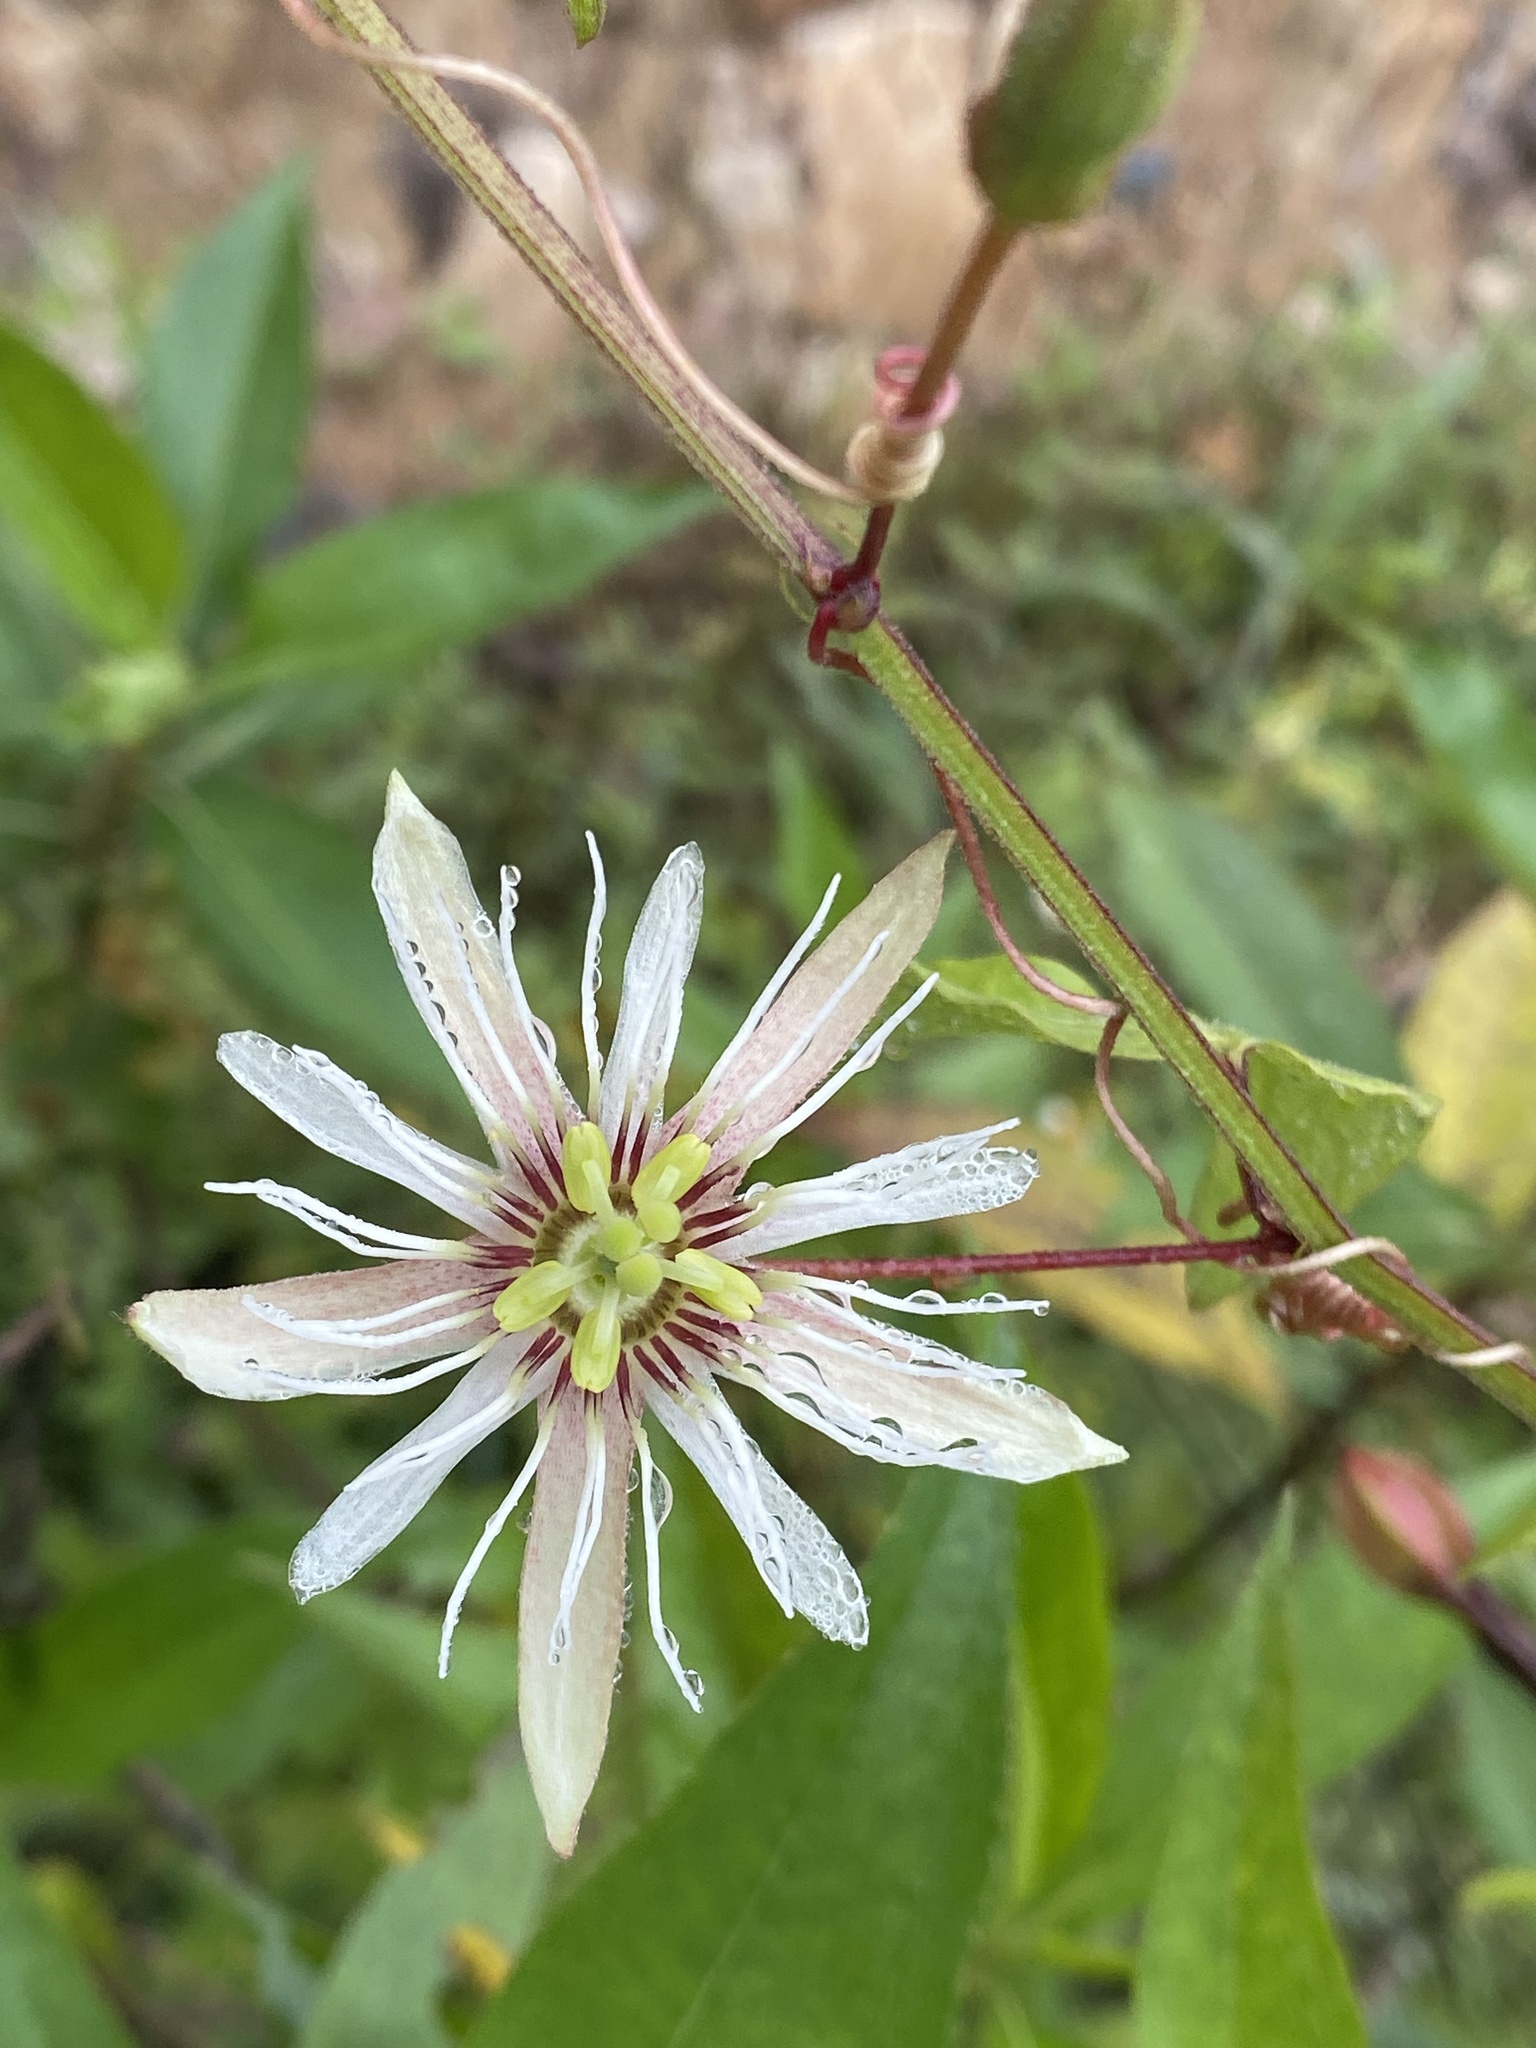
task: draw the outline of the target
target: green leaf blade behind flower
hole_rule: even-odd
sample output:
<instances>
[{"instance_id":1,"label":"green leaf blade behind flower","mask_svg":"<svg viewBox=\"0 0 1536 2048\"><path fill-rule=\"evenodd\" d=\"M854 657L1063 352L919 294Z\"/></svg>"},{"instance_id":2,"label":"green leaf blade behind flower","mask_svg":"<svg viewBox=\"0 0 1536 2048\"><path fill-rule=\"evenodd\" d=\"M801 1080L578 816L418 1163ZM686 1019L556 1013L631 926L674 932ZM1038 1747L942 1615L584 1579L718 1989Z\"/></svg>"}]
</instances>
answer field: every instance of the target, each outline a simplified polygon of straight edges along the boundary
<instances>
[{"instance_id":1,"label":"green leaf blade behind flower","mask_svg":"<svg viewBox=\"0 0 1536 2048\"><path fill-rule=\"evenodd\" d=\"M273 1025L312 1033L329 1056L360 1065L370 1085L401 1087L419 1099L463 1110L462 1094L404 988L371 894L368 855L348 835L313 814L249 782L211 777L192 790L168 791L162 798L163 843L180 892L214 948L270 1006Z\"/></svg>"},{"instance_id":2,"label":"green leaf blade behind flower","mask_svg":"<svg viewBox=\"0 0 1536 2048\"><path fill-rule=\"evenodd\" d=\"M1111 1623L1102 1543L1090 1491L1080 1474L1069 1474L1018 1490L1017 1511L1020 1533L1017 1628L1021 1657L1023 1734L1022 1815L1016 1862L1021 1888L1032 1888L1080 1834L1098 1792L1108 1745L1112 1681Z\"/></svg>"},{"instance_id":3,"label":"green leaf blade behind flower","mask_svg":"<svg viewBox=\"0 0 1536 2048\"><path fill-rule=\"evenodd\" d=\"M419 664L521 619L581 598L614 569L696 520L710 505L709 493L695 487L654 489L553 476L405 507L325 536L274 563L254 583L245 643L216 674L229 687L318 679Z\"/></svg>"},{"instance_id":4,"label":"green leaf blade behind flower","mask_svg":"<svg viewBox=\"0 0 1536 2048\"><path fill-rule=\"evenodd\" d=\"M1177 1781L1172 1822L1150 1901L1136 1984L1137 2048L1365 2048L1366 2035L1343 1962L1323 1910L1312 1870L1298 1772L1295 1689L1285 1588L1291 1548L1291 1516L1283 1512L1215 1655Z\"/></svg>"},{"instance_id":5,"label":"green leaf blade behind flower","mask_svg":"<svg viewBox=\"0 0 1536 2048\"><path fill-rule=\"evenodd\" d=\"M666 1808L594 1873L547 1922L503 1994L470 2032L472 2048L776 2048L793 2041L856 2048L929 2048L946 2034L958 1969L988 1860L1000 1784L1012 1530L1011 1505L1000 1488L935 1473L912 1482L903 1513L871 1573L873 1640L863 1653L819 1642L773 1675Z\"/></svg>"},{"instance_id":6,"label":"green leaf blade behind flower","mask_svg":"<svg viewBox=\"0 0 1536 2048\"><path fill-rule=\"evenodd\" d=\"M0 1693L0 1771L15 1782L73 1786L93 1784L132 1756L181 1744L231 1710L296 1641L303 1623L273 1561L289 1532L258 1521L216 1528L113 1575L54 1610L16 1648L8 1685Z\"/></svg>"},{"instance_id":7,"label":"green leaf blade behind flower","mask_svg":"<svg viewBox=\"0 0 1536 2048\"><path fill-rule=\"evenodd\" d=\"M914 964L903 983L914 988L932 972L940 976L930 995L904 1028L911 1039L943 1039L993 1034L1017 1035L1094 1054L1104 1029L1104 1019L1065 1005L1036 989L1003 954L964 959L948 959ZM1079 971L1051 959L1032 957L1032 964L1053 981L1073 993L1102 994ZM1123 1027L1114 1049L1117 1057L1153 1062L1161 1057L1134 1020Z\"/></svg>"},{"instance_id":8,"label":"green leaf blade behind flower","mask_svg":"<svg viewBox=\"0 0 1536 2048\"><path fill-rule=\"evenodd\" d=\"M226 595L252 549L288 507L297 487L312 386L307 171L295 162L268 179L200 246L177 279L147 347L143 369L143 421L150 449L196 543L194 610L205 614L210 603Z\"/></svg>"},{"instance_id":9,"label":"green leaf blade behind flower","mask_svg":"<svg viewBox=\"0 0 1536 2048\"><path fill-rule=\"evenodd\" d=\"M176 516L139 450L123 436L106 412L68 374L14 330L0 325L0 513L74 618L111 647L126 649L148 645L165 631L182 582L183 542Z\"/></svg>"},{"instance_id":10,"label":"green leaf blade behind flower","mask_svg":"<svg viewBox=\"0 0 1536 2048\"><path fill-rule=\"evenodd\" d=\"M9 2048L131 2048L130 2038L97 1991L82 1961L34 1893L4 1840L0 1838L0 2040Z\"/></svg>"}]
</instances>

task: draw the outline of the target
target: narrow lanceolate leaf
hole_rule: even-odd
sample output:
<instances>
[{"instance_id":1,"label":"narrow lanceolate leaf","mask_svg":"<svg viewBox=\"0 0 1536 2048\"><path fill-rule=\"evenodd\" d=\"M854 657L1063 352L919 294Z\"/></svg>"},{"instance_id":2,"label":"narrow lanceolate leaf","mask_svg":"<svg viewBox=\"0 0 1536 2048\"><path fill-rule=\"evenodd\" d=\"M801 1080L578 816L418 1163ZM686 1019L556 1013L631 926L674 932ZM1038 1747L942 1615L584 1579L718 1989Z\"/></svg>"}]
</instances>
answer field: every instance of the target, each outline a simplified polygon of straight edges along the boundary
<instances>
[{"instance_id":1,"label":"narrow lanceolate leaf","mask_svg":"<svg viewBox=\"0 0 1536 2048\"><path fill-rule=\"evenodd\" d=\"M529 1950L505 1992L470 2033L472 2048L778 2048L789 2042L838 2044L838 2048L928 2048L947 2037L955 1980L988 1860L1000 1786L1012 1534L1011 1503L992 1487L935 1473L917 1480L871 1577L872 1643L864 1652L819 1643L775 1673L668 1806L564 1902Z\"/></svg>"},{"instance_id":2,"label":"narrow lanceolate leaf","mask_svg":"<svg viewBox=\"0 0 1536 2048\"><path fill-rule=\"evenodd\" d=\"M1020 1885L1029 1888L1056 1863L1080 1832L1098 1791L1107 1747L1112 1678L1110 1627L1102 1546L1091 1496L1081 1476L1072 1473L1020 1491L1017 1508L1020 1530L1017 1624L1021 1656L1022 1761L1020 1790L1022 1810L1017 1862Z\"/></svg>"},{"instance_id":3,"label":"narrow lanceolate leaf","mask_svg":"<svg viewBox=\"0 0 1536 2048\"><path fill-rule=\"evenodd\" d=\"M1137 2048L1364 2048L1366 2036L1349 1980L1319 1898L1310 1858L1298 1773L1293 1674L1285 1589L1291 1539L1289 1510L1281 1518L1217 1652L1174 1789L1174 1813L1148 1910L1136 1985Z\"/></svg>"},{"instance_id":4,"label":"narrow lanceolate leaf","mask_svg":"<svg viewBox=\"0 0 1536 2048\"><path fill-rule=\"evenodd\" d=\"M408 507L334 533L286 556L260 576L251 591L247 640L215 676L231 686L327 677L408 666L479 639L506 624L581 597L621 564L696 519L710 505L708 494L696 488L655 490L553 476Z\"/></svg>"},{"instance_id":5,"label":"narrow lanceolate leaf","mask_svg":"<svg viewBox=\"0 0 1536 2048\"><path fill-rule=\"evenodd\" d=\"M103 641L122 648L146 645L164 632L180 586L183 544L177 520L147 463L93 398L14 330L0 327L0 519L9 527L69 612Z\"/></svg>"},{"instance_id":6,"label":"narrow lanceolate leaf","mask_svg":"<svg viewBox=\"0 0 1536 2048\"><path fill-rule=\"evenodd\" d=\"M0 2040L9 2048L131 2048L129 2036L104 2002L79 1957L33 1893L24 1874L0 1838Z\"/></svg>"},{"instance_id":7,"label":"narrow lanceolate leaf","mask_svg":"<svg viewBox=\"0 0 1536 2048\"><path fill-rule=\"evenodd\" d=\"M145 354L142 413L150 449L195 539L197 593L204 605L289 505L296 487L311 389L307 200L303 167L290 165L263 184L203 245L177 280Z\"/></svg>"},{"instance_id":8,"label":"narrow lanceolate leaf","mask_svg":"<svg viewBox=\"0 0 1536 2048\"><path fill-rule=\"evenodd\" d=\"M183 1742L233 1709L294 1643L301 1624L290 1597L252 1569L252 1561L279 1557L286 1546L269 1527L243 1524L207 1533L127 1569L54 1610L32 1632L0 1698L0 1770L19 1783L90 1784L135 1755Z\"/></svg>"},{"instance_id":9,"label":"narrow lanceolate leaf","mask_svg":"<svg viewBox=\"0 0 1536 2048\"><path fill-rule=\"evenodd\" d=\"M1321 1544L1296 1575L1294 1633L1301 1775L1307 1789L1319 1789L1393 1743L1473 1653L1464 1631L1446 1615L1368 1578L1339 1544ZM1143 1684L1114 1732L1099 1795L1082 1832L1052 1874L1037 1908L1055 1924L1087 1930L1141 1906L1149 1893L1178 1800L1176 1771L1193 1724L1215 1644L1203 1640L1170 1654Z\"/></svg>"},{"instance_id":10,"label":"narrow lanceolate leaf","mask_svg":"<svg viewBox=\"0 0 1536 2048\"><path fill-rule=\"evenodd\" d=\"M162 798L166 850L182 895L214 947L269 1004L273 1026L300 1031L365 1069L372 1084L404 1087L420 1098L461 1101L449 1070L437 1054L400 981L372 899L367 855L346 834L298 806L235 778L209 778L194 789L169 792Z\"/></svg>"}]
</instances>

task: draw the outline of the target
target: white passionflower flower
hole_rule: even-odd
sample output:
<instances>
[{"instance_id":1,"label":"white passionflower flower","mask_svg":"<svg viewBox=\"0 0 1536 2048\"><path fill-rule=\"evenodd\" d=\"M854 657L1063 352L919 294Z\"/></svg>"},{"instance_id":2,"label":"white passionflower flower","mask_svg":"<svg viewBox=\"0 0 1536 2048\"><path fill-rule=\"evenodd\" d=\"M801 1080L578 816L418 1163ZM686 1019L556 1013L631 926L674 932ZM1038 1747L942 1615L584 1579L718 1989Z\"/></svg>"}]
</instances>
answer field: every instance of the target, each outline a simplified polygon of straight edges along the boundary
<instances>
[{"instance_id":1,"label":"white passionflower flower","mask_svg":"<svg viewBox=\"0 0 1536 2048\"><path fill-rule=\"evenodd\" d=\"M816 1180L742 1189L748 1168L873 1061L910 1002L853 1049L915 955L938 911L947 835L910 856L812 952L832 891L692 1100L665 1120L662 1100L702 910L702 858L690 844L668 859L640 915L625 965L618 1019L605 1063L598 1048L597 999L604 890L600 863L582 984L587 1114L559 1078L549 1030L530 1012L512 955L517 873L503 870L499 928L479 905L457 842L395 777L375 860L375 890L402 975L482 1124L495 1165L473 1161L409 1127L324 1056L245 1032L222 1039L219 1058L240 1083L321 1148L418 1192L469 1230L464 1238L433 1238L376 1227L269 1180L225 1185L292 1213L375 1266L228 1290L153 1293L130 1311L136 1332L198 1386L216 1395L262 1401L321 1391L371 1397L455 1375L442 1406L348 1485L295 1551L290 1580L302 1600L346 1582L405 1526L473 1446L529 1405L538 1413L534 1448L467 1561L444 1618L442 1661L477 1566L537 1475L520 1597L520 1722L528 1764L553 1847L569 1854L603 1754L624 1616L628 1480L638 1458L650 1628L691 1706L702 1690L662 1617L658 1536L670 1499L645 1433L651 1416L697 1465L739 1530L773 1598L840 1642L862 1645L868 1620L860 1580L831 1534L763 1459L718 1388L737 1380L862 1455L905 1465L939 1464L1027 1483L1124 1457L1047 1392L924 1338L863 1318L849 1297L886 1298L762 1265L765 1256L835 1231L967 1215L1016 1201L1036 1175L1031 1155L987 1144L1005 1125L917 1145ZM923 1294L888 1305L928 1313L952 1306Z\"/></svg>"}]
</instances>

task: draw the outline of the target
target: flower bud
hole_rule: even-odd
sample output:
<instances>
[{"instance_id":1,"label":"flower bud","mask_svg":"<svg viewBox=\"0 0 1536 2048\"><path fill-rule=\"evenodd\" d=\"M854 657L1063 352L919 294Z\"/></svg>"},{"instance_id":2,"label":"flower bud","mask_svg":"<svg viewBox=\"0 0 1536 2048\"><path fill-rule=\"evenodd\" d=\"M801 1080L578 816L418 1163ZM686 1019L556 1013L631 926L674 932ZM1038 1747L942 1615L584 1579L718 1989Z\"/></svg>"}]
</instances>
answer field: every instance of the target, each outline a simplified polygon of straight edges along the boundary
<instances>
[{"instance_id":1,"label":"flower bud","mask_svg":"<svg viewBox=\"0 0 1536 2048\"><path fill-rule=\"evenodd\" d=\"M1354 1446L1342 1453L1334 1478L1333 1503L1336 1525L1358 1559L1373 1575L1405 1592L1435 1598L1456 1584L1477 1550L1475 1536L1459 1503L1432 1468L1409 1455Z\"/></svg>"},{"instance_id":2,"label":"flower bud","mask_svg":"<svg viewBox=\"0 0 1536 2048\"><path fill-rule=\"evenodd\" d=\"M989 88L970 108L970 168L1001 221L1016 227L1069 220L1085 212L1108 186L1119 152L1155 122L1183 72L1200 22L1202 0L1022 0L1022 20L1017 7L1009 13L1015 27Z\"/></svg>"}]
</instances>

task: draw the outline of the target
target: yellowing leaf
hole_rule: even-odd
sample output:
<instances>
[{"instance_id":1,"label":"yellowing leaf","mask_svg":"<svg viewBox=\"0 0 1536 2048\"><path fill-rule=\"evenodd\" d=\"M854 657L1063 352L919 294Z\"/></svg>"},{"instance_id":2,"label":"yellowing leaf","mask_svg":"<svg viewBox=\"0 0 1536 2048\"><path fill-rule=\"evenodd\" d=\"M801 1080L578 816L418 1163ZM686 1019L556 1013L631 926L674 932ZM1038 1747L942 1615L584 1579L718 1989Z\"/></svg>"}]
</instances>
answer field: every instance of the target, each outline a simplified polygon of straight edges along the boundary
<instances>
[{"instance_id":1,"label":"yellowing leaf","mask_svg":"<svg viewBox=\"0 0 1536 2048\"><path fill-rule=\"evenodd\" d=\"M1286 1403L1283 1387L1267 1344L1246 1300L1230 1300L1197 1317L1187 1305L1179 1267L1139 1267L1050 1273L1039 1277L1038 1291L1079 1324L1112 1343L1165 1369L1218 1383L1268 1413L1278 1413ZM1058 1135L1025 1128L1016 1137L1040 1157L1039 1178L1022 1202L966 1221L958 1227L981 1249L1014 1252L1087 1246L1122 1189L1121 1175L1091 1156L1088 1127L1075 1126ZM885 1105L843 1111L820 1126L856 1158L990 1120L986 1110Z\"/></svg>"},{"instance_id":2,"label":"yellowing leaf","mask_svg":"<svg viewBox=\"0 0 1536 2048\"><path fill-rule=\"evenodd\" d=\"M1461 1910L1468 1918L1479 1918L1494 1912L1512 1908L1536 1914L1536 1869L1509 1866L1484 1872L1464 1886L1458 1901Z\"/></svg>"},{"instance_id":3,"label":"yellowing leaf","mask_svg":"<svg viewBox=\"0 0 1536 2048\"><path fill-rule=\"evenodd\" d=\"M1536 1197L1536 908L1520 893L1505 888L1488 900L1445 944L1404 1036L1404 1054L1415 1082L1441 1100L1443 1107L1424 1144L1421 1161L1429 1172L1481 1200L1501 1224L1517 1222Z\"/></svg>"}]
</instances>

